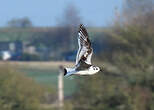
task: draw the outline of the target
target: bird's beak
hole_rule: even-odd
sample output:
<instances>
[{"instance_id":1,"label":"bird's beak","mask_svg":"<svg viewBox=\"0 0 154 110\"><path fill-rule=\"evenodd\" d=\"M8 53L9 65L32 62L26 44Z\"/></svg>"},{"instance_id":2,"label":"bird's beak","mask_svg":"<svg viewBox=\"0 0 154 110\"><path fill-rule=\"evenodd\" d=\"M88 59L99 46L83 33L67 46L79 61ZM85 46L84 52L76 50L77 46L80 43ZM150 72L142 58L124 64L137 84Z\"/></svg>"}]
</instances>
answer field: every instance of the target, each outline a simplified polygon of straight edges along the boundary
<instances>
[{"instance_id":1,"label":"bird's beak","mask_svg":"<svg viewBox=\"0 0 154 110\"><path fill-rule=\"evenodd\" d=\"M104 69L100 68L100 72L103 72L103 70Z\"/></svg>"}]
</instances>

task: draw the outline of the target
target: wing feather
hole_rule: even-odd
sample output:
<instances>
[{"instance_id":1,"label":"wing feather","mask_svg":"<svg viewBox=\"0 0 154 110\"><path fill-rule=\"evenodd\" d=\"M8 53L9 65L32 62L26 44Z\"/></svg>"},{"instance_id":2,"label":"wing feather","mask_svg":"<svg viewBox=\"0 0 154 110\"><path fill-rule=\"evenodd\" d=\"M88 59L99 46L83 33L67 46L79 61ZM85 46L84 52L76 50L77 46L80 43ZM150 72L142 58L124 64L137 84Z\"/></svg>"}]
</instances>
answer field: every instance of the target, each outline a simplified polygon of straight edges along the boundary
<instances>
[{"instance_id":1,"label":"wing feather","mask_svg":"<svg viewBox=\"0 0 154 110\"><path fill-rule=\"evenodd\" d=\"M88 34L84 26L81 24L79 28L78 35L78 43L79 47L78 52L76 58L76 66L78 64L80 60L83 60L85 63L90 64L91 64L91 59L93 52L91 45L91 43L89 39Z\"/></svg>"}]
</instances>

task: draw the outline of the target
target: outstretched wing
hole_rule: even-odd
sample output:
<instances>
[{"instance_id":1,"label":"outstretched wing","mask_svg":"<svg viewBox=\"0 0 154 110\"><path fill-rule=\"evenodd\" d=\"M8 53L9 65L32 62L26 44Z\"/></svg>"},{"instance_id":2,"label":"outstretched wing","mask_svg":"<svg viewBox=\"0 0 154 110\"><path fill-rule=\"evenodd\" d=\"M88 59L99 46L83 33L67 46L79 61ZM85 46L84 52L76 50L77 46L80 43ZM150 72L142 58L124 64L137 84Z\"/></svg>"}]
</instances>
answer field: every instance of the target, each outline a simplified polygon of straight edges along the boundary
<instances>
[{"instance_id":1,"label":"outstretched wing","mask_svg":"<svg viewBox=\"0 0 154 110\"><path fill-rule=\"evenodd\" d=\"M79 28L78 35L78 43L79 47L78 52L76 58L76 66L80 60L84 61L86 63L91 65L91 59L93 52L93 50L91 46L91 43L88 37L88 34L84 26L81 24Z\"/></svg>"}]
</instances>

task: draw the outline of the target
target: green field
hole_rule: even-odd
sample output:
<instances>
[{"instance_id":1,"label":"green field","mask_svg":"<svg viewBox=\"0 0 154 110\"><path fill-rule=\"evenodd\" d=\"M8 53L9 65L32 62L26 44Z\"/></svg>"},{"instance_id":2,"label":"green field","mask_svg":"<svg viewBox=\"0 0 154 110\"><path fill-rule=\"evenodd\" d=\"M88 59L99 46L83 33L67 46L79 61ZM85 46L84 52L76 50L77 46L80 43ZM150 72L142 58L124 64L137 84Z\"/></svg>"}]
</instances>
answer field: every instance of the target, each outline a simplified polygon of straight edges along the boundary
<instances>
[{"instance_id":1,"label":"green field","mask_svg":"<svg viewBox=\"0 0 154 110\"><path fill-rule=\"evenodd\" d=\"M46 69L48 70L44 69L39 69L33 68L35 69L30 68L26 68L25 70L23 67L22 72L26 73L27 76L32 78L37 82L41 84L45 85L49 87L53 87L56 88L57 91L58 79L57 81L58 77L58 73L59 74L57 69ZM64 95L67 96L71 95L74 91L75 93L76 84L75 80L73 80L70 78L64 78Z\"/></svg>"},{"instance_id":2,"label":"green field","mask_svg":"<svg viewBox=\"0 0 154 110\"><path fill-rule=\"evenodd\" d=\"M7 65L11 67L15 68L22 73L23 73L28 77L32 78L35 81L40 84L48 87L55 88L57 92L58 89L57 87L58 81L58 73L59 75L58 69L59 65L70 66L72 66L72 63L68 62L0 62L0 65ZM70 77L68 78L64 78L64 95L67 96L73 95L71 94L74 93L76 89L76 83L75 79L71 79Z\"/></svg>"}]
</instances>

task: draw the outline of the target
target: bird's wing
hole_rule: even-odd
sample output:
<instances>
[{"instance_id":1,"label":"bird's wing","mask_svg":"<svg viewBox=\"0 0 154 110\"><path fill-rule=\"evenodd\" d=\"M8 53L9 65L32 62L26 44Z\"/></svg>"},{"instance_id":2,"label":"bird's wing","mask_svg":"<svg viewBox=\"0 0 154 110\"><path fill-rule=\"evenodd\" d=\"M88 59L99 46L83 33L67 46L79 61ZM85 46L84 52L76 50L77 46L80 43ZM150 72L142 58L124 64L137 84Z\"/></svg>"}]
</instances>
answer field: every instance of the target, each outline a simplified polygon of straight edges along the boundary
<instances>
[{"instance_id":1,"label":"bird's wing","mask_svg":"<svg viewBox=\"0 0 154 110\"><path fill-rule=\"evenodd\" d=\"M86 63L91 65L91 58L93 53L93 49L92 49L90 40L89 39L88 34L84 26L81 24L79 28L78 35L78 43L79 47L78 52L76 58L76 66L78 64L80 60L84 61Z\"/></svg>"}]
</instances>

